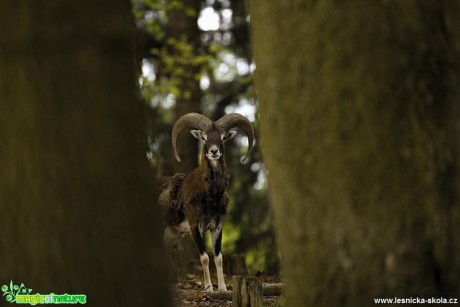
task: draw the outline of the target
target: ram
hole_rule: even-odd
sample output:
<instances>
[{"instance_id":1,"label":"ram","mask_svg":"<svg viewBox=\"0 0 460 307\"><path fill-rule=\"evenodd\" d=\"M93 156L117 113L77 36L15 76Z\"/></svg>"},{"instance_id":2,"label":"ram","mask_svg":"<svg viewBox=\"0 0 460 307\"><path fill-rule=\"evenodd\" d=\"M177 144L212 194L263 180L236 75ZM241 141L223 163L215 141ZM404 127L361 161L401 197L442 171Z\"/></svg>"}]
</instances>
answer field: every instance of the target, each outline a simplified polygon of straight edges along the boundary
<instances>
[{"instance_id":1,"label":"ram","mask_svg":"<svg viewBox=\"0 0 460 307\"><path fill-rule=\"evenodd\" d=\"M227 211L228 197L226 191L229 177L225 174L224 143L238 133L232 128L240 128L247 134L249 146L247 153L243 160L249 155L254 143L254 130L248 119L237 113L228 114L216 121L212 121L203 115L196 113L188 113L179 118L174 125L171 138L173 151L176 159L181 162L176 149L176 141L179 134L186 128L192 128L191 134L203 142L200 166L187 175L180 173L170 177L166 177L161 187L159 202L162 211L165 224L164 238L167 245L171 247L177 240L185 235L190 234L199 252L204 274L204 291L213 291L209 270L209 258L206 252L203 236L206 231L211 231L214 256L214 261L216 266L218 283L218 290L226 291L226 287L223 274L223 259L221 250L222 232L222 224Z\"/></svg>"}]
</instances>

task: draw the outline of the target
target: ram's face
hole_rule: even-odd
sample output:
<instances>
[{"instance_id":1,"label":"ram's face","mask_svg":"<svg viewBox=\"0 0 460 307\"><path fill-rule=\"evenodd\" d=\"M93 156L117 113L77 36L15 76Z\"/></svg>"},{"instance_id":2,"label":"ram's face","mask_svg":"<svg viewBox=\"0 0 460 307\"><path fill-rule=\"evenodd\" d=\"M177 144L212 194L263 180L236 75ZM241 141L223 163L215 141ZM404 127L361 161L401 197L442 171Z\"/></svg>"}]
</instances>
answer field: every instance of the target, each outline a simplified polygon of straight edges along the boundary
<instances>
[{"instance_id":1,"label":"ram's face","mask_svg":"<svg viewBox=\"0 0 460 307\"><path fill-rule=\"evenodd\" d=\"M204 148L206 156L210 161L214 161L218 160L222 157L224 150L224 142L233 137L236 133L236 131L231 130L227 132L221 131L217 129L210 129L209 131L205 132L198 130L191 130L192 135L196 138L202 140L204 143Z\"/></svg>"}]
</instances>

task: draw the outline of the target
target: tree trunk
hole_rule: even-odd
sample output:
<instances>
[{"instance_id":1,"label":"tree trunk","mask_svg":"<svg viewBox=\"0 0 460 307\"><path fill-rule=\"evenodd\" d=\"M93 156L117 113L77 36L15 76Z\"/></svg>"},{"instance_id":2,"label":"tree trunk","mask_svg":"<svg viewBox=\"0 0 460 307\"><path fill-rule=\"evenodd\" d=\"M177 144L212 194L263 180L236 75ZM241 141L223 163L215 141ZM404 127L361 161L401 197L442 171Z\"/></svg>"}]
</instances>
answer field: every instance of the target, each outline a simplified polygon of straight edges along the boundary
<instances>
[{"instance_id":1,"label":"tree trunk","mask_svg":"<svg viewBox=\"0 0 460 307\"><path fill-rule=\"evenodd\" d=\"M201 5L201 0L184 0L181 8L176 9L169 11L169 22L167 30L168 36L178 41L184 41L191 47L193 56L197 54L201 43L200 37L201 33L197 23ZM179 79L179 85L180 93L175 97L176 101L174 109L175 116L174 121L183 115L188 113L195 112L201 113L201 104L202 92L200 86L200 80L196 77L200 72L200 67L190 61L177 61L174 70L183 70L183 73ZM188 173L195 169L198 165L199 157L199 143L186 129L177 140L178 151L182 161L179 164L172 154L164 163L171 163L169 169L173 169L175 174L177 172ZM194 267L193 263L199 263L199 256L196 248L190 236L186 236L180 243L183 250L180 260L175 262L177 270L176 276L180 278L191 272L189 267ZM196 13L195 15L187 14L188 9L193 9ZM178 58L182 56L180 50L174 49L179 54L175 54ZM173 174L163 174L169 176Z\"/></svg>"},{"instance_id":2,"label":"tree trunk","mask_svg":"<svg viewBox=\"0 0 460 307\"><path fill-rule=\"evenodd\" d=\"M458 18L460 8L457 2L433 1L426 2L414 1L272 1L250 0L253 46L257 68L255 81L260 105L261 142L269 177L269 184L287 281L287 306L363 306L373 304L373 297L460 297L460 242L457 238L460 231L459 173L460 161L460 117L458 84L460 33Z\"/></svg>"},{"instance_id":3,"label":"tree trunk","mask_svg":"<svg viewBox=\"0 0 460 307\"><path fill-rule=\"evenodd\" d=\"M4 2L0 14L0 105L1 172L0 179L0 283L22 283L33 289L33 293L86 294L88 303L93 306L146 306L152 303L152 297L157 305L169 306L170 297L164 271L164 259L160 233L159 216L156 204L156 185L149 170L145 154L141 103L137 100L132 44L133 23L130 2L121 0L109 1L29 1L20 0Z\"/></svg>"},{"instance_id":4,"label":"tree trunk","mask_svg":"<svg viewBox=\"0 0 460 307\"><path fill-rule=\"evenodd\" d=\"M201 5L201 0L183 0L183 8L176 9L171 11L169 16L170 24L169 29L170 37L178 40L185 39L192 49L192 53L196 55L201 42L200 37L201 33L197 22ZM175 69L184 71L180 80L180 94L176 96L176 102L175 109L176 119L185 114L193 112L201 113L201 102L202 94L200 86L200 81L198 77L201 68L192 62L187 61L178 63ZM198 152L198 143L196 139L192 137L186 130L182 137L178 139L178 149L180 153L181 163L178 163L174 158L176 172L190 172L198 166L199 157ZM187 14L187 9L193 9L196 13L196 15Z\"/></svg>"}]
</instances>

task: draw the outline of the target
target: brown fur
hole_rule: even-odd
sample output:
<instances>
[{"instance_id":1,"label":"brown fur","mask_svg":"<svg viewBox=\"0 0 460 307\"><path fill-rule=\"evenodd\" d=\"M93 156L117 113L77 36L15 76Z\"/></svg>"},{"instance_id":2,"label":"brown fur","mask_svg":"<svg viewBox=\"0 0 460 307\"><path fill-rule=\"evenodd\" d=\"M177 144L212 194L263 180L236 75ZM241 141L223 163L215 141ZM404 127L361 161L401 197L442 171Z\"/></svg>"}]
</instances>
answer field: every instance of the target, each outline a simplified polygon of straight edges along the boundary
<instances>
[{"instance_id":1,"label":"brown fur","mask_svg":"<svg viewBox=\"0 0 460 307\"><path fill-rule=\"evenodd\" d=\"M177 196L180 187L184 181L185 174L179 173L173 176L169 177L162 177L161 192L159 198L159 204L162 212L163 218L164 223L168 226L175 226L179 224L185 217L185 212L182 203L179 202Z\"/></svg>"},{"instance_id":2,"label":"brown fur","mask_svg":"<svg viewBox=\"0 0 460 307\"><path fill-rule=\"evenodd\" d=\"M176 226L187 218L191 228L201 224L204 229L210 222L214 221L216 225L221 223L227 212L228 197L226 192L229 176L225 175L225 167L223 155L218 161L216 167L212 166L210 161L206 159L204 149L203 149L201 161L201 165L186 176L180 173L171 177L167 177L161 187L162 190L159 199L159 203L162 209L164 220L167 226Z\"/></svg>"}]
</instances>

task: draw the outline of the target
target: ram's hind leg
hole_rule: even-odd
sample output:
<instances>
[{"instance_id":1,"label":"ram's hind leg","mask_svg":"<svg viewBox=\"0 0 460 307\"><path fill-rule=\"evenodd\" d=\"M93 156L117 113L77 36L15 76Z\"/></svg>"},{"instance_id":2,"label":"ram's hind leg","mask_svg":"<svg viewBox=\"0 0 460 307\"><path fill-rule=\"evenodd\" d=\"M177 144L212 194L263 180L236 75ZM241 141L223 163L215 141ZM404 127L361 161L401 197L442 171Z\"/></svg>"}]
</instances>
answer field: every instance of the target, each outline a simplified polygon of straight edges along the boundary
<instances>
[{"instance_id":1,"label":"ram's hind leg","mask_svg":"<svg viewBox=\"0 0 460 307\"><path fill-rule=\"evenodd\" d=\"M223 272L223 258L221 250L222 236L222 228L220 224L217 228L211 231L212 240L214 252L214 260L216 267L218 282L218 290L221 291L227 291L227 289L225 283Z\"/></svg>"},{"instance_id":2,"label":"ram's hind leg","mask_svg":"<svg viewBox=\"0 0 460 307\"><path fill-rule=\"evenodd\" d=\"M213 287L211 281L209 269L209 258L206 252L205 247L203 236L203 231L197 226L195 226L191 232L193 240L200 254L200 260L203 268L204 278L204 291L213 291Z\"/></svg>"}]
</instances>

